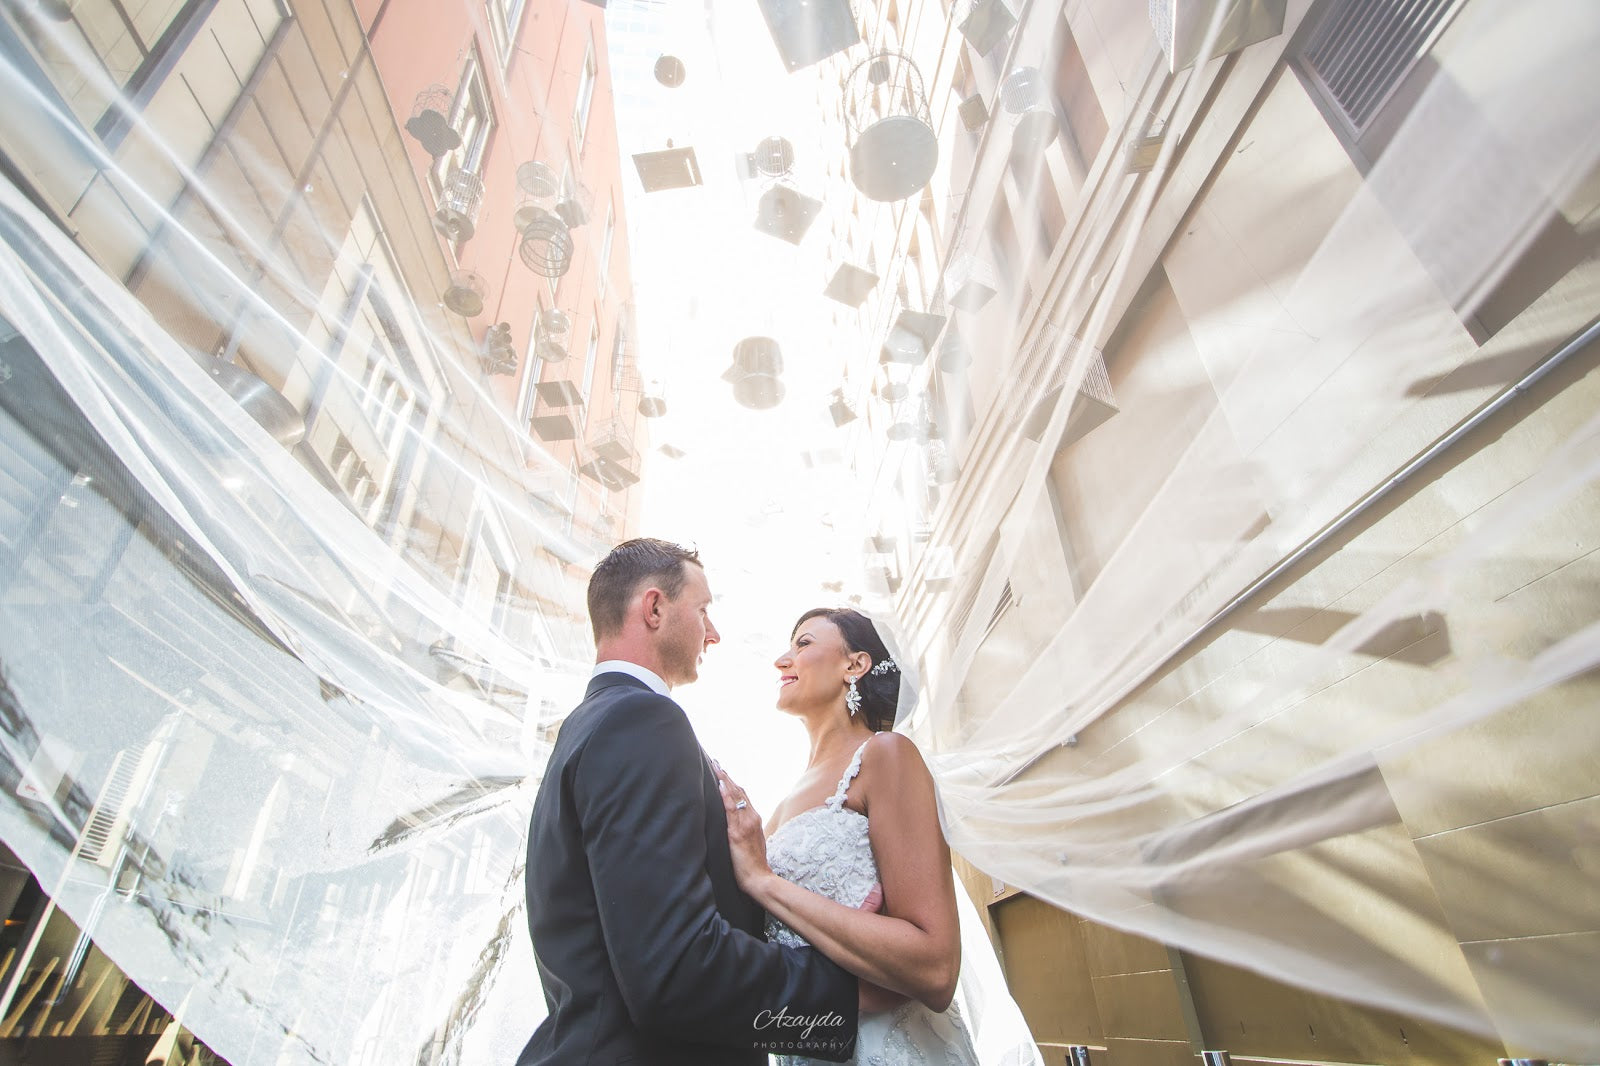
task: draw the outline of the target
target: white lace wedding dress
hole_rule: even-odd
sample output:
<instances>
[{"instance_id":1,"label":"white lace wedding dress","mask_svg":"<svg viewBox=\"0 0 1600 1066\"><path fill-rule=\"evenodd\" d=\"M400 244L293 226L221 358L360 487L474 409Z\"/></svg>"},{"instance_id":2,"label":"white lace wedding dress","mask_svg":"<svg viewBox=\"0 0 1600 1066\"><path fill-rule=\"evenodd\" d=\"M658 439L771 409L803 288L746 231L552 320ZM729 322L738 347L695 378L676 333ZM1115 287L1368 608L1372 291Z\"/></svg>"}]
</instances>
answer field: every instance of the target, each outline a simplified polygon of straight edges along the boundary
<instances>
[{"instance_id":1,"label":"white lace wedding dress","mask_svg":"<svg viewBox=\"0 0 1600 1066\"><path fill-rule=\"evenodd\" d=\"M1021 1066L1042 1062L1017 1008L1006 993L987 940L975 945L967 933L977 917L967 904L972 919L963 921L964 962L956 996L947 1012L934 1012L914 999L889 1012L862 1014L855 1053L848 1063L864 1066ZM859 771L865 744L858 749L832 796L822 805L788 819L766 842L770 867L780 876L847 906L859 907L880 880L868 833L868 816L844 806L848 788ZM765 930L768 940L798 946L807 942L787 925L769 916ZM996 1039L976 1038L969 1021L981 1011L1006 1031ZM774 1056L777 1066L806 1066L819 1060L795 1056ZM973 953L987 953L988 968L974 965ZM994 1012L996 978L1003 1007Z\"/></svg>"}]
</instances>

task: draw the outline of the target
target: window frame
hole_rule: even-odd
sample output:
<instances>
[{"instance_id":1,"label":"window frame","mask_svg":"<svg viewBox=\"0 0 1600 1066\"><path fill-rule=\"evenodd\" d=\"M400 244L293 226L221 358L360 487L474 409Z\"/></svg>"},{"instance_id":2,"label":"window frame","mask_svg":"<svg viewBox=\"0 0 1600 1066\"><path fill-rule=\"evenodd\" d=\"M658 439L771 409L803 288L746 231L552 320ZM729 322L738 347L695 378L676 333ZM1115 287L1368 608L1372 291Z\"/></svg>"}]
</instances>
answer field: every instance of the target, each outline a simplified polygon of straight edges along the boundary
<instances>
[{"instance_id":1,"label":"window frame","mask_svg":"<svg viewBox=\"0 0 1600 1066\"><path fill-rule=\"evenodd\" d=\"M609 278L616 226L614 202L608 198L606 222L598 263L597 296L604 297L609 288Z\"/></svg>"},{"instance_id":2,"label":"window frame","mask_svg":"<svg viewBox=\"0 0 1600 1066\"><path fill-rule=\"evenodd\" d=\"M442 197L449 178L458 170L480 173L498 125L493 99L483 74L484 64L476 46L470 49L463 66L456 93L451 104L450 125L459 132L469 105L481 105L481 118L473 130L471 139L463 135L461 145L439 157L428 170L428 184L436 202Z\"/></svg>"},{"instance_id":3,"label":"window frame","mask_svg":"<svg viewBox=\"0 0 1600 1066\"><path fill-rule=\"evenodd\" d=\"M581 388L582 395L583 421L586 428L592 406L592 392L597 370L600 334L600 317L597 307L591 317L591 327Z\"/></svg>"},{"instance_id":4,"label":"window frame","mask_svg":"<svg viewBox=\"0 0 1600 1066\"><path fill-rule=\"evenodd\" d=\"M500 62L500 70L503 75L508 73L513 59L517 51L516 43L529 6L528 0L484 0L490 30Z\"/></svg>"},{"instance_id":5,"label":"window frame","mask_svg":"<svg viewBox=\"0 0 1600 1066\"><path fill-rule=\"evenodd\" d=\"M585 56L581 67L577 95L575 99L572 121L574 139L580 156L585 149L587 138L587 127L592 114L594 93L598 82L598 60L592 32L587 39Z\"/></svg>"},{"instance_id":6,"label":"window frame","mask_svg":"<svg viewBox=\"0 0 1600 1066\"><path fill-rule=\"evenodd\" d=\"M94 123L93 131L108 148L116 148L133 127L130 111L141 110L150 102L217 6L219 0L183 0L148 48L140 37L122 0L103 0L115 10L141 54L140 62L120 88L120 96L127 106L113 102ZM106 67L106 59L93 45L74 9L69 21L78 31L89 51ZM108 67L104 73L115 80Z\"/></svg>"}]
</instances>

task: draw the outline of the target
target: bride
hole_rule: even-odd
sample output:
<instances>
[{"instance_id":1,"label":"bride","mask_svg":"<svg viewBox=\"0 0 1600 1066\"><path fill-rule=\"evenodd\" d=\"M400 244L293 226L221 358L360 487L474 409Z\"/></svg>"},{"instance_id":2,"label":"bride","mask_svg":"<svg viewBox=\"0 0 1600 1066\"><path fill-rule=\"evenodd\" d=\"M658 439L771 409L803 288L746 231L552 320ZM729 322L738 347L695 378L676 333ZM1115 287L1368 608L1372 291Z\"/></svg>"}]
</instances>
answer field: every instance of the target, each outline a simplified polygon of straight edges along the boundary
<instances>
[{"instance_id":1,"label":"bride","mask_svg":"<svg viewBox=\"0 0 1600 1066\"><path fill-rule=\"evenodd\" d=\"M781 678L777 707L803 720L811 743L807 769L764 827L742 789L719 769L734 866L741 888L768 911L767 939L793 945L810 944L862 979L862 1012L854 1063L893 1066L932 1061L955 1066L980 1063L974 1040L956 992L961 966L961 933L949 850L939 823L934 782L914 743L892 730L902 674L870 620L851 609L815 609L803 615L793 629L789 648L775 662ZM1007 1062L1037 1062L1036 1051L1025 1034L1005 1053ZM816 1060L779 1055L780 1066L798 1066Z\"/></svg>"}]
</instances>

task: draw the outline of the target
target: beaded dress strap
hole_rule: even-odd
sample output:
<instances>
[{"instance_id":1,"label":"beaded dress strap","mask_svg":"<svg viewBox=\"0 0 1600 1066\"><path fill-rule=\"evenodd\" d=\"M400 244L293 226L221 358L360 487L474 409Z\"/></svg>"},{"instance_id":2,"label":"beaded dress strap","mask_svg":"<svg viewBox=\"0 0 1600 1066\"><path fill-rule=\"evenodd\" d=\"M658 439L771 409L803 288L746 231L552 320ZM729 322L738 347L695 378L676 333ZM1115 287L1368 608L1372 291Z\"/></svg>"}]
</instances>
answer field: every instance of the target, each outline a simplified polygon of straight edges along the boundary
<instances>
[{"instance_id":1,"label":"beaded dress strap","mask_svg":"<svg viewBox=\"0 0 1600 1066\"><path fill-rule=\"evenodd\" d=\"M835 793L824 804L830 809L836 811L841 809L847 794L848 788L854 778L859 772L865 749L871 738L856 750L846 771L838 784Z\"/></svg>"}]
</instances>

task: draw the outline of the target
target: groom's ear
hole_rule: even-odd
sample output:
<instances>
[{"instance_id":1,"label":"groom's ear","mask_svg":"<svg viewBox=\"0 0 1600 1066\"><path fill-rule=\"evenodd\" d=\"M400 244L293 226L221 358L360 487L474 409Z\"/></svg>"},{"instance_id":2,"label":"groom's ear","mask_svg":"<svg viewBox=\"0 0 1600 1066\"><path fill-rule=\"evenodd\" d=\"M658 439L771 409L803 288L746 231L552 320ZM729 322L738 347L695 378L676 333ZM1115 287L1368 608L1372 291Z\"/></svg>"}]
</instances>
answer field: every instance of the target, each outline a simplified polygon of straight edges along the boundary
<instances>
[{"instance_id":1,"label":"groom's ear","mask_svg":"<svg viewBox=\"0 0 1600 1066\"><path fill-rule=\"evenodd\" d=\"M666 596L659 588L649 587L643 593L640 598L640 610L646 627L652 630L659 629L664 620L664 608L666 601Z\"/></svg>"}]
</instances>

